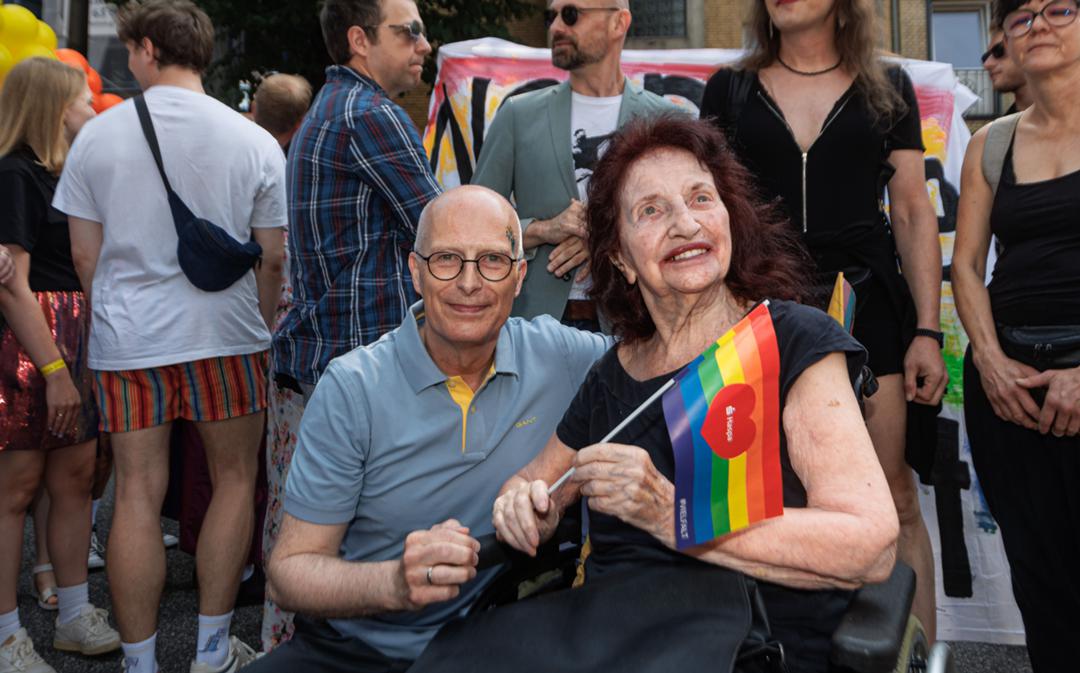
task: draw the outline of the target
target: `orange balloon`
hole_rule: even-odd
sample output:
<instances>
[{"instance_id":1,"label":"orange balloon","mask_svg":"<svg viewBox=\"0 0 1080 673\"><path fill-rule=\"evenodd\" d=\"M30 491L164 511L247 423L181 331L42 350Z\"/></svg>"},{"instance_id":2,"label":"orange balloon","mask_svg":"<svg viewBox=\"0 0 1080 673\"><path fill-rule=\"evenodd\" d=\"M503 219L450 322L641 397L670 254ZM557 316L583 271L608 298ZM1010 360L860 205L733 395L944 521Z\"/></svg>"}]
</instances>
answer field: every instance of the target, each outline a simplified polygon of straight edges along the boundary
<instances>
[{"instance_id":1,"label":"orange balloon","mask_svg":"<svg viewBox=\"0 0 1080 673\"><path fill-rule=\"evenodd\" d=\"M123 102L124 98L112 93L104 93L94 97L92 106L95 111L99 114L116 105Z\"/></svg>"},{"instance_id":2,"label":"orange balloon","mask_svg":"<svg viewBox=\"0 0 1080 673\"><path fill-rule=\"evenodd\" d=\"M102 82L100 76L96 70L92 68L88 68L86 72L87 80L88 85L92 93L96 96L101 94L102 90Z\"/></svg>"},{"instance_id":3,"label":"orange balloon","mask_svg":"<svg viewBox=\"0 0 1080 673\"><path fill-rule=\"evenodd\" d=\"M60 61L77 68L86 72L91 68L86 58L79 52L69 48L55 49L55 54Z\"/></svg>"}]
</instances>

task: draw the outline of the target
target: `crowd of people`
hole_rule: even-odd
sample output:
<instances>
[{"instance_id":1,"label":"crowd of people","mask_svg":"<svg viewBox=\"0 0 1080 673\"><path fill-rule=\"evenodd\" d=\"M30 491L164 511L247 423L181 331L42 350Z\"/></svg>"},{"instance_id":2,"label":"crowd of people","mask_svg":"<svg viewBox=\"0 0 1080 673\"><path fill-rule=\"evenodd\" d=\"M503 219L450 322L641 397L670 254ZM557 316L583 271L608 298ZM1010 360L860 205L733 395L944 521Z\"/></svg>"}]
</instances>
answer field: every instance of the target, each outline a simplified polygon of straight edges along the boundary
<instances>
[{"instance_id":1,"label":"crowd of people","mask_svg":"<svg viewBox=\"0 0 1080 673\"><path fill-rule=\"evenodd\" d=\"M95 118L84 72L40 57L22 61L6 76L0 100L0 673L52 673L19 620L16 591L27 512L35 512L38 606L58 612L52 647L91 656L122 649L125 673L153 673L166 559L160 520L169 484L174 425L193 427L209 487L197 514L198 635L190 672L698 669L738 658L735 670L828 671L830 640L858 586L884 580L899 558L917 573L913 613L935 638L934 562L910 467L911 443L933 444L908 430L934 414L948 384L939 321L942 266L937 219L927 195L917 98L904 69L879 55L871 0L753 2L745 56L709 78L698 118L627 79L619 63L633 17L627 0L552 0L545 13L553 65L569 73L562 84L508 98L490 123L471 184L446 190L436 181L416 127L394 99L417 86L431 47L415 0L325 0L318 16L331 65L317 94L302 77L274 73L260 82L249 119L205 94L202 81L216 45L210 18L190 0L135 0L118 9L118 33L143 93ZM951 275L958 311L971 341L964 371L966 417L976 472L1002 533L1035 671L1070 670L1069 636L1080 624L1080 502L1071 493L1080 468L1080 40L1076 0L996 0L991 47L982 57L996 89L1015 94L1013 112L975 134L965 158ZM648 408L610 442L607 433L749 312L765 308L776 334L783 515L685 550L676 543L675 458L660 404ZM469 612L500 571L478 563L484 535L530 557L569 523L585 542L577 588L483 612ZM116 499L105 564L115 619L88 601L87 569L104 455L112 455ZM229 635L236 600L259 525L266 578L262 642L257 649ZM852 333L817 308L841 271L856 292ZM983 282L993 239L999 254L989 287Z\"/></svg>"}]
</instances>

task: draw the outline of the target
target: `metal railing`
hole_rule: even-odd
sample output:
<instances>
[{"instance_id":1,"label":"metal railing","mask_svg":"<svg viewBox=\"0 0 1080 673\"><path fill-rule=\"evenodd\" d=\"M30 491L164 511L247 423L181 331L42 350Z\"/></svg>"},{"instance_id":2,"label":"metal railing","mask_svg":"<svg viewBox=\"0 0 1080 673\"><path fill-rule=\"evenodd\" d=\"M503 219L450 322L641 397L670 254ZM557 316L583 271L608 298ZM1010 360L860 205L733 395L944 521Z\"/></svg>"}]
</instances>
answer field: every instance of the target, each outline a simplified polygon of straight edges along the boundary
<instances>
[{"instance_id":1,"label":"metal railing","mask_svg":"<svg viewBox=\"0 0 1080 673\"><path fill-rule=\"evenodd\" d=\"M998 116L1001 112L1000 98L993 88L989 74L984 68L955 68L955 72L959 80L978 96L979 100L964 113L964 118L989 118Z\"/></svg>"}]
</instances>

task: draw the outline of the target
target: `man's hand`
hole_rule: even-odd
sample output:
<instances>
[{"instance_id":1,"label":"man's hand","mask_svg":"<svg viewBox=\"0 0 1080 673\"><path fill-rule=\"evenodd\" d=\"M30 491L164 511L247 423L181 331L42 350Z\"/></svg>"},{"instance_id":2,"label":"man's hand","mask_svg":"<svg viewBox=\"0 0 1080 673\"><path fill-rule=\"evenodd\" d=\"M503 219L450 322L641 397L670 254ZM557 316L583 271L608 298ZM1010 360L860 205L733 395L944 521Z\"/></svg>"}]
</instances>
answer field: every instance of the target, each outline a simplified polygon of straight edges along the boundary
<instances>
[{"instance_id":1,"label":"man's hand","mask_svg":"<svg viewBox=\"0 0 1080 673\"><path fill-rule=\"evenodd\" d=\"M948 381L948 376L938 343L932 338L916 336L909 347L904 359L904 375L905 395L907 400L928 405L936 405L944 394Z\"/></svg>"},{"instance_id":2,"label":"man's hand","mask_svg":"<svg viewBox=\"0 0 1080 673\"><path fill-rule=\"evenodd\" d=\"M583 239L587 238L587 234L584 205L575 198L566 209L547 222L547 242L556 245L562 242L571 236Z\"/></svg>"},{"instance_id":3,"label":"man's hand","mask_svg":"<svg viewBox=\"0 0 1080 673\"><path fill-rule=\"evenodd\" d=\"M582 239L587 238L584 206L580 201L573 199L567 208L549 220L535 219L525 230L523 236L524 248L534 248L541 244L558 245L572 236Z\"/></svg>"},{"instance_id":4,"label":"man's hand","mask_svg":"<svg viewBox=\"0 0 1080 673\"><path fill-rule=\"evenodd\" d=\"M458 521L450 519L427 530L414 531L407 536L403 555L400 561L398 576L398 590L403 610L418 610L432 603L453 599L459 595L460 585L476 577L480 545Z\"/></svg>"},{"instance_id":5,"label":"man's hand","mask_svg":"<svg viewBox=\"0 0 1080 673\"><path fill-rule=\"evenodd\" d=\"M584 239L572 235L556 246L550 255L547 267L548 272L560 277L567 275L580 265L581 267L576 277L579 282L588 277L589 270L588 263L588 250Z\"/></svg>"},{"instance_id":6,"label":"man's hand","mask_svg":"<svg viewBox=\"0 0 1080 673\"><path fill-rule=\"evenodd\" d=\"M538 546L549 538L557 527L560 517L559 509L548 495L548 484L541 480L522 482L499 496L493 507L493 521L498 539L531 556L535 556Z\"/></svg>"},{"instance_id":7,"label":"man's hand","mask_svg":"<svg viewBox=\"0 0 1080 673\"><path fill-rule=\"evenodd\" d=\"M1026 389L1048 387L1047 393L1038 420L1038 431L1043 434L1052 433L1055 437L1076 436L1080 433L1080 368L1073 369L1049 370L1019 379L1015 382Z\"/></svg>"}]
</instances>

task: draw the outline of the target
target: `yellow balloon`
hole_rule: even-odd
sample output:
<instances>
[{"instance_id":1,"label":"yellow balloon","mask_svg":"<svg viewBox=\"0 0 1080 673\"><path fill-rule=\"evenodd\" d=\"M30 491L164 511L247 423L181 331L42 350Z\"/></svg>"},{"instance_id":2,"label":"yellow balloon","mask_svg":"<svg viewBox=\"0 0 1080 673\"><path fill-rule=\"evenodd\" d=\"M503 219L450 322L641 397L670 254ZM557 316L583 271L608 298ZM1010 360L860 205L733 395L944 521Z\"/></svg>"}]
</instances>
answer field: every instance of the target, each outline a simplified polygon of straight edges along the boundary
<instances>
[{"instance_id":1,"label":"yellow balloon","mask_svg":"<svg viewBox=\"0 0 1080 673\"><path fill-rule=\"evenodd\" d=\"M57 60L57 57L54 51L39 44L29 43L18 47L13 51L14 61L17 63L30 58L39 57Z\"/></svg>"},{"instance_id":2,"label":"yellow balloon","mask_svg":"<svg viewBox=\"0 0 1080 673\"><path fill-rule=\"evenodd\" d=\"M55 50L58 45L58 40L54 31L51 26L43 21L38 21L38 29L35 41L38 44L45 47L50 50Z\"/></svg>"},{"instance_id":3,"label":"yellow balloon","mask_svg":"<svg viewBox=\"0 0 1080 673\"><path fill-rule=\"evenodd\" d=\"M2 32L0 32L0 43L4 44L10 49L16 48L21 45L34 40L38 33L38 18L28 9L18 5L1 5L0 14L3 18Z\"/></svg>"},{"instance_id":4,"label":"yellow balloon","mask_svg":"<svg viewBox=\"0 0 1080 673\"><path fill-rule=\"evenodd\" d=\"M9 70L13 67L15 62L13 56L6 46L0 43L0 82L2 82L6 76Z\"/></svg>"}]
</instances>

